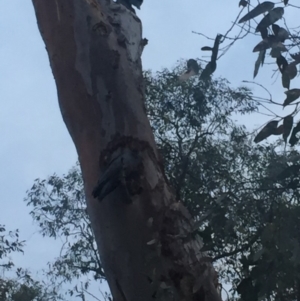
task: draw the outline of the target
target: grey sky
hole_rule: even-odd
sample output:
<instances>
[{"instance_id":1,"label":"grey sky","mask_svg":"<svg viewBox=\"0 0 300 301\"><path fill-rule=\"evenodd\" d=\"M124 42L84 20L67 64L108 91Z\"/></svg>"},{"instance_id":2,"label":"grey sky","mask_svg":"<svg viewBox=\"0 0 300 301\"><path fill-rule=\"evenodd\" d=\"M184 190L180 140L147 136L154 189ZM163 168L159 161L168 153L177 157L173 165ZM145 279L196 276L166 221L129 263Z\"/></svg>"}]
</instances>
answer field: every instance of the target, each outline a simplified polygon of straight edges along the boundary
<instances>
[{"instance_id":1,"label":"grey sky","mask_svg":"<svg viewBox=\"0 0 300 301\"><path fill-rule=\"evenodd\" d=\"M44 178L55 172L60 175L73 166L77 158L74 147L60 115L55 86L46 51L38 30L31 1L19 0L1 0L0 7L0 133L1 140L0 155L0 197L1 201L0 224L5 224L8 230L20 229L21 238L27 241L25 255L12 256L16 264L36 270L46 267L46 262L53 259L58 253L59 243L49 239L41 238L29 215L29 210L23 201L26 190L30 188L35 178ZM200 51L200 47L214 43L191 32L196 30L214 38L217 33L224 33L231 25L239 11L238 0L145 0L142 9L137 13L143 22L144 35L149 41L142 56L144 69L158 70L163 67L172 67L180 57L185 59L201 57L204 53ZM252 54L252 49L260 41L257 37L249 36L244 40L239 42L219 61L216 76L223 76L235 85L240 84L241 80L252 80L253 69L257 54ZM284 101L283 89L279 81L272 85L271 68L266 67L261 70L256 80L263 82L274 94L278 101ZM299 11L289 8L284 16L289 16L289 12L294 14L294 20ZM258 117L253 124L260 124L267 120L263 117ZM257 93L265 93L261 90L256 89ZM253 122L250 117L247 122ZM298 77L294 82L299 82Z\"/></svg>"}]
</instances>

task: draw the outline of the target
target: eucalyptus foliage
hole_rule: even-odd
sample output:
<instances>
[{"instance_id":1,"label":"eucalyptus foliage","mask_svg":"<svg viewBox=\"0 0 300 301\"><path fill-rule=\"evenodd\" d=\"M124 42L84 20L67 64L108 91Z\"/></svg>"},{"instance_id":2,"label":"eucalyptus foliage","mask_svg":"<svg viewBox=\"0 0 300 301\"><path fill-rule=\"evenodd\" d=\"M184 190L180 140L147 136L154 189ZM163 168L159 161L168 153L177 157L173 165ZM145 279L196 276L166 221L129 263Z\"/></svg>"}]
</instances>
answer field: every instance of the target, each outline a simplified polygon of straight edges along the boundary
<instances>
[{"instance_id":1,"label":"eucalyptus foliage","mask_svg":"<svg viewBox=\"0 0 300 301\"><path fill-rule=\"evenodd\" d=\"M279 152L281 142L267 145L252 145L253 138L242 124L237 124L234 120L258 110L259 105L246 87L232 88L225 79L217 79L202 81L199 76L195 76L184 82L177 80L184 67L180 64L172 70L165 69L154 74L149 71L145 72L146 102L147 113L163 160L166 175L176 192L177 199L188 207L198 226L196 231L203 237L204 248L212 258L219 272L221 283L229 283L232 287L231 298L239 298L243 300L269 300L274 299L295 300L300 293L299 254L300 254L299 187L298 172L300 168L300 154L295 150L284 153ZM32 208L31 215L38 224L43 235L65 240L59 257L50 266L50 275L69 281L84 274L101 280L105 278L86 211L83 187L79 166L77 165L62 177L54 175L45 180L36 180L33 186L28 192L25 200Z\"/></svg>"}]
</instances>

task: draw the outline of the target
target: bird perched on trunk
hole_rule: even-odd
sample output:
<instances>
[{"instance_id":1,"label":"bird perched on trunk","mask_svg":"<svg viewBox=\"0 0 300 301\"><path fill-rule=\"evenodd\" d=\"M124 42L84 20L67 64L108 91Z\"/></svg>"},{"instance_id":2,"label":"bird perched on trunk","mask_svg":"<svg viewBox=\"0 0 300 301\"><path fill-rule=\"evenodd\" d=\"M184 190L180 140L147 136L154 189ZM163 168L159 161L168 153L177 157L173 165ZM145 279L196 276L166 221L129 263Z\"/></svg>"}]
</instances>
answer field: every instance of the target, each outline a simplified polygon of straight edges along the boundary
<instances>
[{"instance_id":1,"label":"bird perched on trunk","mask_svg":"<svg viewBox=\"0 0 300 301\"><path fill-rule=\"evenodd\" d=\"M132 8L132 5L138 8L139 9L143 2L143 0L117 0L116 2L123 5L128 9L134 12L136 11Z\"/></svg>"},{"instance_id":2,"label":"bird perched on trunk","mask_svg":"<svg viewBox=\"0 0 300 301\"><path fill-rule=\"evenodd\" d=\"M103 199L109 194L114 191L117 187L122 186L130 195L134 195L138 193L141 189L139 182L141 172L142 164L141 157L137 151L133 151L129 149L125 149L122 153L115 158L107 165L98 182L92 193L93 196L101 201ZM127 200L131 196L127 195Z\"/></svg>"}]
</instances>

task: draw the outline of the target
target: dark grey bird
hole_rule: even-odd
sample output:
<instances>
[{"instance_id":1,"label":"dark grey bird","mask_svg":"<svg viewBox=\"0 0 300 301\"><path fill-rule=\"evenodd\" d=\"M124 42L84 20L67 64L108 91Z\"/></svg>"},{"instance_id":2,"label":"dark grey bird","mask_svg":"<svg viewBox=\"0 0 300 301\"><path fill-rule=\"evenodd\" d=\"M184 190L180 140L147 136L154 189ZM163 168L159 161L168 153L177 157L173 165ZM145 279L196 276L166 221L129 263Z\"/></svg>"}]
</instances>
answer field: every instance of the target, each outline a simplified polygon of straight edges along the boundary
<instances>
[{"instance_id":1,"label":"dark grey bird","mask_svg":"<svg viewBox=\"0 0 300 301\"><path fill-rule=\"evenodd\" d=\"M120 155L113 159L105 169L92 193L95 198L97 197L100 201L106 196L113 191L120 185L125 182L129 182L130 178L134 178L138 172L141 162L141 158L137 152L133 151L127 149Z\"/></svg>"},{"instance_id":2,"label":"dark grey bird","mask_svg":"<svg viewBox=\"0 0 300 301\"><path fill-rule=\"evenodd\" d=\"M187 62L187 71L180 75L179 78L180 81L184 81L188 79L192 76L197 75L199 73L199 69L200 69L198 64L196 60L192 59L189 59Z\"/></svg>"}]
</instances>

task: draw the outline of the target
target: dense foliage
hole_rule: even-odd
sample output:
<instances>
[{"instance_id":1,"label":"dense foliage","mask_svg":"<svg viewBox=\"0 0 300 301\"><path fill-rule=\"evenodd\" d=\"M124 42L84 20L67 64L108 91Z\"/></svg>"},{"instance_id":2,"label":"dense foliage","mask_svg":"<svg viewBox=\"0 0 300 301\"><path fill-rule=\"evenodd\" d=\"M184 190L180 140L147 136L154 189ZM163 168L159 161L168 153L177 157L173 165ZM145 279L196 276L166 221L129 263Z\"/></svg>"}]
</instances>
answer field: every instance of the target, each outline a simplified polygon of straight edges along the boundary
<instances>
[{"instance_id":1,"label":"dense foliage","mask_svg":"<svg viewBox=\"0 0 300 301\"><path fill-rule=\"evenodd\" d=\"M20 268L16 268L10 257L14 252L23 252L24 242L19 240L19 230L7 232L4 226L0 225L0 265L1 269L0 284L0 301L53 301L64 300L60 294L55 283L46 283L43 281L38 281L33 279L29 271Z\"/></svg>"},{"instance_id":2,"label":"dense foliage","mask_svg":"<svg viewBox=\"0 0 300 301\"><path fill-rule=\"evenodd\" d=\"M253 137L247 133L245 128L232 120L238 116L255 112L259 105L252 96L251 91L244 87L236 89L230 88L229 83L224 79L201 81L196 77L184 82L179 82L176 75L182 71L182 64L171 71L164 70L155 74L145 72L147 110L157 143L164 160L165 172L176 193L177 198L185 204L193 215L198 226L198 233L203 237L205 249L213 259L220 275L222 283L229 283L232 287L232 298L239 298L243 300L274 299L294 300L299 292L299 258L300 242L298 236L300 225L298 214L299 209L298 170L289 166L300 166L300 154L294 150L287 153L280 153L281 145L276 143L264 146L253 146L252 141ZM63 237L65 241L60 255L50 267L50 274L58 279L69 281L84 274L92 276L96 279L106 279L104 275L85 208L83 185L78 164L66 175L62 177L54 175L45 180L37 179L26 197L26 202L33 207L31 214L34 220L38 222L42 234L53 237Z\"/></svg>"}]
</instances>

